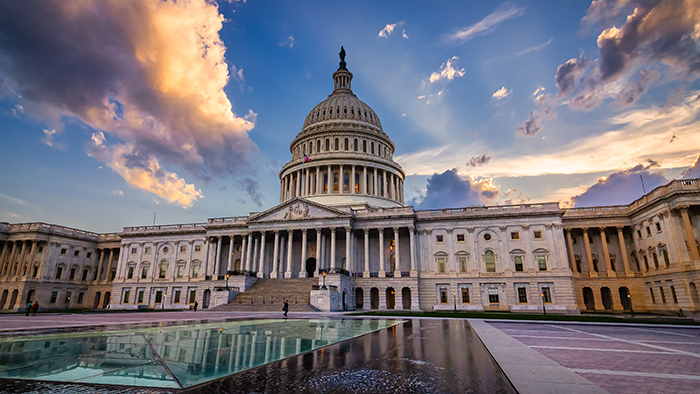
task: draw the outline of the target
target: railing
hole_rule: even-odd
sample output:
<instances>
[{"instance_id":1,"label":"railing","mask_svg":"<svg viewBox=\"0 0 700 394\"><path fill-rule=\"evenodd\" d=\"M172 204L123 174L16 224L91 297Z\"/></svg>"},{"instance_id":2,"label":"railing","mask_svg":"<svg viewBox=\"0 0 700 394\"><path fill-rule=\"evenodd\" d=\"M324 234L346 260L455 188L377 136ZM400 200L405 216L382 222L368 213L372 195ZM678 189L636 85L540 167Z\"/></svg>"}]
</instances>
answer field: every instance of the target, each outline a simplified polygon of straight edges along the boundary
<instances>
[{"instance_id":1,"label":"railing","mask_svg":"<svg viewBox=\"0 0 700 394\"><path fill-rule=\"evenodd\" d=\"M241 216L239 217L231 217L213 218L209 218L208 220L208 224L226 224L240 222L247 222L248 218L248 216Z\"/></svg>"},{"instance_id":2,"label":"railing","mask_svg":"<svg viewBox=\"0 0 700 394\"><path fill-rule=\"evenodd\" d=\"M356 272L352 275L356 278L362 278L363 276L363 272Z\"/></svg>"},{"instance_id":3,"label":"railing","mask_svg":"<svg viewBox=\"0 0 700 394\"><path fill-rule=\"evenodd\" d=\"M421 214L427 214L431 216L444 214L465 213L473 213L486 212L501 211L526 210L524 209L537 210L545 209L550 210L559 210L559 206L558 203L539 203L535 204L520 204L510 205L488 206L472 206L461 208L431 209L433 210L417 210L416 213Z\"/></svg>"},{"instance_id":4,"label":"railing","mask_svg":"<svg viewBox=\"0 0 700 394\"><path fill-rule=\"evenodd\" d=\"M228 271L229 275L234 276L234 275L243 276L250 276L255 277L257 276L257 272L253 271L241 270L235 270L231 271ZM225 275L224 278L225 280Z\"/></svg>"},{"instance_id":5,"label":"railing","mask_svg":"<svg viewBox=\"0 0 700 394\"><path fill-rule=\"evenodd\" d=\"M410 271L406 272L407 271L402 271L401 273L401 277L410 277Z\"/></svg>"},{"instance_id":6,"label":"railing","mask_svg":"<svg viewBox=\"0 0 700 394\"><path fill-rule=\"evenodd\" d=\"M379 273L377 272L370 272L370 278L377 278L379 277Z\"/></svg>"},{"instance_id":7,"label":"railing","mask_svg":"<svg viewBox=\"0 0 700 394\"><path fill-rule=\"evenodd\" d=\"M384 214L407 213L414 213L413 207L409 206L407 207L403 207L381 208L365 208L353 210L353 212L360 215L369 214Z\"/></svg>"},{"instance_id":8,"label":"railing","mask_svg":"<svg viewBox=\"0 0 700 394\"><path fill-rule=\"evenodd\" d=\"M239 287L220 286L218 286L213 289L216 291L227 291L240 292L240 291Z\"/></svg>"},{"instance_id":9,"label":"railing","mask_svg":"<svg viewBox=\"0 0 700 394\"><path fill-rule=\"evenodd\" d=\"M145 226L133 227L125 227L122 233L130 233L153 232L168 231L177 230L182 231L199 229L204 230L205 223L194 223L190 224L170 225Z\"/></svg>"}]
</instances>

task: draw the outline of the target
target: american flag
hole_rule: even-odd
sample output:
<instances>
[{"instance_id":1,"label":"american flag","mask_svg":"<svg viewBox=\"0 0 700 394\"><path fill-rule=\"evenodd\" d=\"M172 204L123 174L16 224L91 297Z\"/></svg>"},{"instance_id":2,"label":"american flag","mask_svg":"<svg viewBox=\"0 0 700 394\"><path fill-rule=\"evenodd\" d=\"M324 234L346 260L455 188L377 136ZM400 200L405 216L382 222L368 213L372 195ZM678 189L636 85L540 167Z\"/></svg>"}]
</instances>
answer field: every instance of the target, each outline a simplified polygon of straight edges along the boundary
<instances>
[{"instance_id":1,"label":"american flag","mask_svg":"<svg viewBox=\"0 0 700 394\"><path fill-rule=\"evenodd\" d=\"M311 160L305 153L304 156L304 162L310 162Z\"/></svg>"}]
</instances>

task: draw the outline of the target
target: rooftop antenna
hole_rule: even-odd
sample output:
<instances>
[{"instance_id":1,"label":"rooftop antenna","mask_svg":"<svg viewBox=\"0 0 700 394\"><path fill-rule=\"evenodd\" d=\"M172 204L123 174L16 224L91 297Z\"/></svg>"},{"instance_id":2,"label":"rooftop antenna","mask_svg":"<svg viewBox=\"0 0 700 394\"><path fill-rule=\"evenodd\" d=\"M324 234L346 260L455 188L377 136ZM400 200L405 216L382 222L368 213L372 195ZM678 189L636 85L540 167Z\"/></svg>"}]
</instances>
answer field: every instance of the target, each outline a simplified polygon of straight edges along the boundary
<instances>
[{"instance_id":1,"label":"rooftop antenna","mask_svg":"<svg viewBox=\"0 0 700 394\"><path fill-rule=\"evenodd\" d=\"M154 211L153 224L153 226L155 226L156 218L157 211Z\"/></svg>"},{"instance_id":2,"label":"rooftop antenna","mask_svg":"<svg viewBox=\"0 0 700 394\"><path fill-rule=\"evenodd\" d=\"M642 175L640 173L640 178L643 190L644 196L646 193L645 188Z\"/></svg>"}]
</instances>

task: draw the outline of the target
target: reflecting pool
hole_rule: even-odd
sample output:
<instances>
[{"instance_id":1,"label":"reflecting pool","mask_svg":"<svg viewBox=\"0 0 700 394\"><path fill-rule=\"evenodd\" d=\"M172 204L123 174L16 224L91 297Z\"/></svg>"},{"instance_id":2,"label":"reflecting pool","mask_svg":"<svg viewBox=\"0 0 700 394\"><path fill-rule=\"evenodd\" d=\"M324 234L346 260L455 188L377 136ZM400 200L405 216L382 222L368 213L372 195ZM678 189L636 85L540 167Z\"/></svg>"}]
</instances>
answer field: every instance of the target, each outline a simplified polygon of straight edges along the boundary
<instances>
[{"instance_id":1,"label":"reflecting pool","mask_svg":"<svg viewBox=\"0 0 700 394\"><path fill-rule=\"evenodd\" d=\"M0 378L30 380L177 389L193 387L243 371L403 323L395 320L317 319L261 319L180 326L108 331L25 336L0 339Z\"/></svg>"}]
</instances>

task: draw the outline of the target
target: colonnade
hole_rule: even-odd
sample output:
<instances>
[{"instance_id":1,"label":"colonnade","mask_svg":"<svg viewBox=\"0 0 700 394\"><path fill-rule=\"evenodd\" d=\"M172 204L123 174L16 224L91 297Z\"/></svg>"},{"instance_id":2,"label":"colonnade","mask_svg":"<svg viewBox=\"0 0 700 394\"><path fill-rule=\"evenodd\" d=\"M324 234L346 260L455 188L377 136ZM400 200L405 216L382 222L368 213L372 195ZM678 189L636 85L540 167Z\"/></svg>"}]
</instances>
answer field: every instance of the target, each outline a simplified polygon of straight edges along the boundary
<instances>
[{"instance_id":1,"label":"colonnade","mask_svg":"<svg viewBox=\"0 0 700 394\"><path fill-rule=\"evenodd\" d=\"M607 226L598 227L600 240L602 245L604 262L605 262L605 272L607 277L615 277L617 274L611 260L606 233ZM583 236L583 240L585 251L586 260L588 265L588 273L590 277L599 277L600 267L596 267L593 260L593 256L590 245L591 240L588 227L582 227ZM634 272L631 269L623 231L625 226L615 226L620 247L624 269L624 276L634 276ZM565 229L569 261L572 265L571 270L575 273L579 272L576 266L576 261L573 247L572 228Z\"/></svg>"},{"instance_id":2,"label":"colonnade","mask_svg":"<svg viewBox=\"0 0 700 394\"><path fill-rule=\"evenodd\" d=\"M31 269L39 247L39 243L44 241L28 240L17 240L13 241L7 241L3 242L0 252L0 278L16 278L32 274Z\"/></svg>"},{"instance_id":3,"label":"colonnade","mask_svg":"<svg viewBox=\"0 0 700 394\"><path fill-rule=\"evenodd\" d=\"M403 179L401 175L389 170L373 167L354 165L310 165L306 164L283 177L281 181L281 193L280 198L281 202L297 197L334 193L341 194L357 194L378 196L397 201L403 203Z\"/></svg>"}]
</instances>

